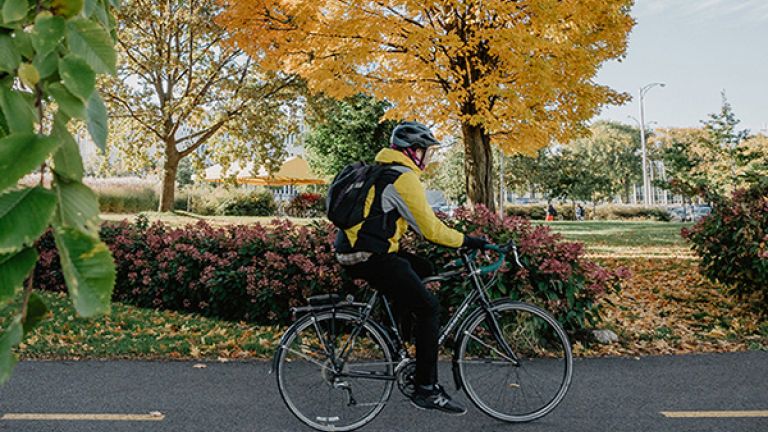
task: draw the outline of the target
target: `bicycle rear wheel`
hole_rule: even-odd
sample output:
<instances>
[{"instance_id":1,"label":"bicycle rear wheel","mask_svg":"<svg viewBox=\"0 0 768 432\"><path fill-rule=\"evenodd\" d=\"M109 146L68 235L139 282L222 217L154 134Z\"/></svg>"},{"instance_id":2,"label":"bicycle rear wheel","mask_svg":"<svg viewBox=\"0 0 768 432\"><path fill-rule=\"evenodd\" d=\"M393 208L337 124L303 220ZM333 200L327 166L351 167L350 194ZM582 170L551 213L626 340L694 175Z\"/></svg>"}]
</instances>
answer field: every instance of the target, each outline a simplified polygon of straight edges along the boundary
<instances>
[{"instance_id":1,"label":"bicycle rear wheel","mask_svg":"<svg viewBox=\"0 0 768 432\"><path fill-rule=\"evenodd\" d=\"M291 327L278 350L276 367L277 383L281 396L289 410L300 420L312 428L323 431L349 431L360 427L371 421L383 408L391 393L394 382L394 368L391 351L381 331L370 322L360 325L358 315L347 312L327 312L304 317Z\"/></svg>"},{"instance_id":2,"label":"bicycle rear wheel","mask_svg":"<svg viewBox=\"0 0 768 432\"><path fill-rule=\"evenodd\" d=\"M502 300L493 304L491 310L498 325L500 335L520 362L517 366L494 332L491 320L483 310L469 318L468 324L460 338L458 352L458 365L465 392L477 407L487 414L500 420L512 422L525 422L540 418L556 407L564 397L570 383L572 374L572 352L567 336L555 319L543 309L524 303Z\"/></svg>"}]
</instances>

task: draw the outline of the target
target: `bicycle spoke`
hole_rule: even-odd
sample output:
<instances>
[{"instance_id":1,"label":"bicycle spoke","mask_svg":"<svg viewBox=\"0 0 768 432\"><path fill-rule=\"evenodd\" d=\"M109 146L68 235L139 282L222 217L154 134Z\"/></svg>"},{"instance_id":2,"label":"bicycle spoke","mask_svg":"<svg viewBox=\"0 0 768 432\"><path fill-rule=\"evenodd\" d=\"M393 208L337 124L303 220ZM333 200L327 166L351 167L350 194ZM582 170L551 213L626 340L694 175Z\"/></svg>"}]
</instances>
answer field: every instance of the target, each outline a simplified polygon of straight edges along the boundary
<instances>
[{"instance_id":1,"label":"bicycle spoke","mask_svg":"<svg viewBox=\"0 0 768 432\"><path fill-rule=\"evenodd\" d=\"M479 343L485 347L490 349L496 353L501 357L505 359L509 362L514 362L514 360L510 358L497 349L487 344L472 334L466 333L465 332L466 335L475 340Z\"/></svg>"},{"instance_id":2,"label":"bicycle spoke","mask_svg":"<svg viewBox=\"0 0 768 432\"><path fill-rule=\"evenodd\" d=\"M301 352L294 350L291 348L286 346L282 346L282 348L301 357L306 360L324 369L331 371L333 371L333 370L324 365Z\"/></svg>"},{"instance_id":3,"label":"bicycle spoke","mask_svg":"<svg viewBox=\"0 0 768 432\"><path fill-rule=\"evenodd\" d=\"M394 363L385 338L369 325L361 324L352 314L341 312L334 314L328 313L316 315L314 320L298 321L293 331L296 335L284 343L277 371L279 388L284 401L293 414L303 422L318 430L352 430L364 425L379 413L388 399L394 384Z\"/></svg>"},{"instance_id":4,"label":"bicycle spoke","mask_svg":"<svg viewBox=\"0 0 768 432\"><path fill-rule=\"evenodd\" d=\"M459 368L468 396L482 411L498 419L509 421L527 421L543 416L556 406L564 395L570 380L571 363L570 352L566 350L567 339L562 331L557 329L552 318L547 318L546 312L532 306L519 303L507 302L494 307L493 311L503 342L498 341L487 322L487 316L477 315L464 333L459 346ZM519 361L512 360L499 345L506 344L519 356Z\"/></svg>"}]
</instances>

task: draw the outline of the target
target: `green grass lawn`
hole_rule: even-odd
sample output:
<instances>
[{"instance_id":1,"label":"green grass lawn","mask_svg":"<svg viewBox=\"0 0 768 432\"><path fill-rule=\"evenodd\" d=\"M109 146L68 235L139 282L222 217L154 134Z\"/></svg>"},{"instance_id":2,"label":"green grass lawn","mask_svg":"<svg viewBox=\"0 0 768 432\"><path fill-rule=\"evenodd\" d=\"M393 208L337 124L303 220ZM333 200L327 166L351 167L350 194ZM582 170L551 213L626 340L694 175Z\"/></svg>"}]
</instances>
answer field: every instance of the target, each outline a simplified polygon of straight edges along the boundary
<instances>
[{"instance_id":1,"label":"green grass lawn","mask_svg":"<svg viewBox=\"0 0 768 432\"><path fill-rule=\"evenodd\" d=\"M683 227L690 227L690 223L643 221L557 221L553 222L535 222L550 227L556 232L562 234L565 239L584 243L589 256L607 258L670 258L695 259L686 241L681 237L680 232Z\"/></svg>"},{"instance_id":2,"label":"green grass lawn","mask_svg":"<svg viewBox=\"0 0 768 432\"><path fill-rule=\"evenodd\" d=\"M582 222L570 221L556 221L554 222L535 222L550 227L556 232L560 233L568 240L580 241L593 246L650 246L687 247L686 241L679 235L682 227L690 227L692 223L640 221L586 221Z\"/></svg>"},{"instance_id":3,"label":"green grass lawn","mask_svg":"<svg viewBox=\"0 0 768 432\"><path fill-rule=\"evenodd\" d=\"M162 358L167 359L222 358L269 358L282 331L273 327L256 327L247 324L216 320L193 314L139 308L121 303L113 303L111 313L107 316L90 319L84 319L77 316L67 295L63 293L38 292L44 299L52 313L26 338L17 350L22 358L30 359L95 358L104 359L127 358ZM11 313L18 313L19 305L12 305L0 313L0 327L4 327Z\"/></svg>"}]
</instances>

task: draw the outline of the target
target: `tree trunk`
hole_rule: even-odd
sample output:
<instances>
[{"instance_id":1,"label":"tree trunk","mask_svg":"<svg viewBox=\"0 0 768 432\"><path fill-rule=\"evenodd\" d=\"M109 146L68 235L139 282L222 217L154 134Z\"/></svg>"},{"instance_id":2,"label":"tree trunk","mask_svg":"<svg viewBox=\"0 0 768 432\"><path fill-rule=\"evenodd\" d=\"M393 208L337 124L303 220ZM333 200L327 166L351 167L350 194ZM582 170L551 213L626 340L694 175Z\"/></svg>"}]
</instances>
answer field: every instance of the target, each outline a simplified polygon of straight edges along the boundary
<instances>
[{"instance_id":1,"label":"tree trunk","mask_svg":"<svg viewBox=\"0 0 768 432\"><path fill-rule=\"evenodd\" d=\"M163 178L163 182L160 200L159 209L160 212L168 212L173 210L175 195L175 185L179 162L180 162L181 158L175 147L175 142L170 143L166 143L166 157L164 165Z\"/></svg>"},{"instance_id":2,"label":"tree trunk","mask_svg":"<svg viewBox=\"0 0 768 432\"><path fill-rule=\"evenodd\" d=\"M623 183L624 193L623 200L622 204L628 204L630 201L630 183L628 180Z\"/></svg>"},{"instance_id":3,"label":"tree trunk","mask_svg":"<svg viewBox=\"0 0 768 432\"><path fill-rule=\"evenodd\" d=\"M573 219L571 220L577 220L576 215L576 202L573 198L572 201L572 205L573 215Z\"/></svg>"},{"instance_id":4,"label":"tree trunk","mask_svg":"<svg viewBox=\"0 0 768 432\"><path fill-rule=\"evenodd\" d=\"M495 206L493 180L493 157L490 142L490 138L482 126L472 126L465 122L462 126L465 151L465 180L467 195L470 204L482 204L495 212Z\"/></svg>"}]
</instances>

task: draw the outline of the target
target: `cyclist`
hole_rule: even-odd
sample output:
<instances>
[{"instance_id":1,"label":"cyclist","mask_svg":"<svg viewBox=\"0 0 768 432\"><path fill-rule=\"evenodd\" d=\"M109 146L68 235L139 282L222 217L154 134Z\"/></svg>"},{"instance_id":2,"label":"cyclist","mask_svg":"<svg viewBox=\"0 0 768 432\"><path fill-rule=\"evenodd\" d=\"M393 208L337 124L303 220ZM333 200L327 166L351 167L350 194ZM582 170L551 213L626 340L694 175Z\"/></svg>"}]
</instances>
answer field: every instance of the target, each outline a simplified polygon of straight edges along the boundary
<instances>
[{"instance_id":1,"label":"cyclist","mask_svg":"<svg viewBox=\"0 0 768 432\"><path fill-rule=\"evenodd\" d=\"M438 339L439 329L439 303L435 296L427 290L421 280L432 273L432 265L427 259L399 251L399 241L409 226L421 236L434 243L449 247L481 249L488 243L484 238L468 236L446 226L435 215L427 201L424 187L418 177L427 164L432 151L439 143L427 126L416 122L404 122L395 127L390 139L390 147L381 150L375 158L375 163L388 166L374 183L366 197L363 222L345 230L339 230L335 243L337 258L351 277L365 280L373 287L383 293L396 304L399 311L415 316L416 358L415 384L416 390L411 402L416 406L425 409L435 409L456 415L466 414L466 408L452 399L437 382Z\"/></svg>"}]
</instances>

